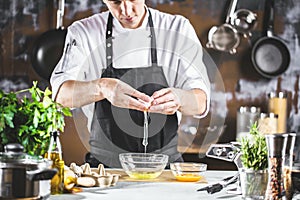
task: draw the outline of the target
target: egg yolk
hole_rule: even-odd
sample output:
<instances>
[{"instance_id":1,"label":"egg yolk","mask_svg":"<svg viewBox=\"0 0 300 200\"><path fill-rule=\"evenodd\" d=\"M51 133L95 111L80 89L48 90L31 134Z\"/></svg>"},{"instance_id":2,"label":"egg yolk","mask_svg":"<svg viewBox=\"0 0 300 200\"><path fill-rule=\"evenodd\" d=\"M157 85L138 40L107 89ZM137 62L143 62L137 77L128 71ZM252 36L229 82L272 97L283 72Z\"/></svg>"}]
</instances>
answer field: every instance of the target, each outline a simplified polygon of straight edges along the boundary
<instances>
[{"instance_id":1,"label":"egg yolk","mask_svg":"<svg viewBox=\"0 0 300 200\"><path fill-rule=\"evenodd\" d=\"M199 181L202 177L201 175L193 174L179 174L174 177L179 181L192 182Z\"/></svg>"}]
</instances>

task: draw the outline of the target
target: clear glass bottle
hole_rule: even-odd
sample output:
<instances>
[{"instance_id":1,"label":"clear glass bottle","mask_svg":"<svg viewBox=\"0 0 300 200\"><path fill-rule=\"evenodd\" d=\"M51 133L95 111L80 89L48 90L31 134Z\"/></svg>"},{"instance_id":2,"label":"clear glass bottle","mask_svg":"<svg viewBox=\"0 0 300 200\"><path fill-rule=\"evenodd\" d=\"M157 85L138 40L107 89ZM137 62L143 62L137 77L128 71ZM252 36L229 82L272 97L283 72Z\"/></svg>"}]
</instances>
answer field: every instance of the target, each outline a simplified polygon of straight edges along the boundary
<instances>
[{"instance_id":1,"label":"clear glass bottle","mask_svg":"<svg viewBox=\"0 0 300 200\"><path fill-rule=\"evenodd\" d=\"M64 189L64 162L62 158L62 149L59 137L59 132L56 131L51 133L51 136L48 150L45 155L45 158L52 160L52 167L57 169L58 171L56 175L51 179L51 194L62 194Z\"/></svg>"},{"instance_id":2,"label":"clear glass bottle","mask_svg":"<svg viewBox=\"0 0 300 200\"><path fill-rule=\"evenodd\" d=\"M283 174L284 172L283 170L285 154L288 134L267 134L266 136L265 134L268 151L268 183L265 198L265 200L286 200L286 192L284 186L284 178Z\"/></svg>"}]
</instances>

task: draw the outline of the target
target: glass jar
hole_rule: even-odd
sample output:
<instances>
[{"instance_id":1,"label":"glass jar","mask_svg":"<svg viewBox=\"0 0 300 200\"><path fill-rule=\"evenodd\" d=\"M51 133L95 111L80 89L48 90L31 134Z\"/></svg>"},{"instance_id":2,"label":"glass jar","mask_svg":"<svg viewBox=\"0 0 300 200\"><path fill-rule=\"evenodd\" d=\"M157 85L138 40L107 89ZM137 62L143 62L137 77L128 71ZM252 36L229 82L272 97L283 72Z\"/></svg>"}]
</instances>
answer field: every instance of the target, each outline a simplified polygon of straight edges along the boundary
<instances>
[{"instance_id":1,"label":"glass jar","mask_svg":"<svg viewBox=\"0 0 300 200\"><path fill-rule=\"evenodd\" d=\"M252 124L258 120L260 113L260 108L258 107L250 106L252 107L245 106L241 106L237 111L237 116L236 123L237 121L236 128L237 130L236 135L236 139L237 141L241 138L249 134L250 129Z\"/></svg>"},{"instance_id":2,"label":"glass jar","mask_svg":"<svg viewBox=\"0 0 300 200\"><path fill-rule=\"evenodd\" d=\"M277 114L278 116L277 132L280 133L286 133L287 127L287 111L288 107L287 96L287 92L283 91L281 92L270 92L268 95L268 108L269 112L271 112Z\"/></svg>"},{"instance_id":3,"label":"glass jar","mask_svg":"<svg viewBox=\"0 0 300 200\"><path fill-rule=\"evenodd\" d=\"M286 200L286 195L284 185L284 181L283 170L285 154L288 134L267 134L266 136L265 134L268 152L268 181L267 188L265 196L265 200Z\"/></svg>"},{"instance_id":4,"label":"glass jar","mask_svg":"<svg viewBox=\"0 0 300 200\"><path fill-rule=\"evenodd\" d=\"M240 180L240 185L243 199L251 199L262 200L264 199L268 181L268 171L266 170L261 170L245 169L243 168L239 170Z\"/></svg>"},{"instance_id":5,"label":"glass jar","mask_svg":"<svg viewBox=\"0 0 300 200\"><path fill-rule=\"evenodd\" d=\"M278 119L278 115L274 113L261 113L258 122L258 129L260 133L265 134L272 134L277 133Z\"/></svg>"}]
</instances>

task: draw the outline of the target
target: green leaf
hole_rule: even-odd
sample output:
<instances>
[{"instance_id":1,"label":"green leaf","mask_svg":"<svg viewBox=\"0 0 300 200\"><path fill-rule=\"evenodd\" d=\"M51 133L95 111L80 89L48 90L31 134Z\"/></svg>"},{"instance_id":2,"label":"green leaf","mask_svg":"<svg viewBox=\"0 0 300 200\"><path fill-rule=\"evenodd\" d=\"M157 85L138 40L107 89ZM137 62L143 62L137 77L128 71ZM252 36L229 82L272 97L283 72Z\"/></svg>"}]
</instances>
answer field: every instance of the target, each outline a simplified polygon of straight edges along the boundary
<instances>
[{"instance_id":1,"label":"green leaf","mask_svg":"<svg viewBox=\"0 0 300 200\"><path fill-rule=\"evenodd\" d=\"M52 94L51 90L49 90L48 86L45 90L44 95L46 96L50 96Z\"/></svg>"},{"instance_id":2,"label":"green leaf","mask_svg":"<svg viewBox=\"0 0 300 200\"><path fill-rule=\"evenodd\" d=\"M52 99L47 96L46 95L43 99L43 107L46 108L47 108L52 105Z\"/></svg>"},{"instance_id":3,"label":"green leaf","mask_svg":"<svg viewBox=\"0 0 300 200\"><path fill-rule=\"evenodd\" d=\"M62 111L65 116L67 116L71 117L72 115L72 113L70 109L66 107L62 108Z\"/></svg>"},{"instance_id":4,"label":"green leaf","mask_svg":"<svg viewBox=\"0 0 300 200\"><path fill-rule=\"evenodd\" d=\"M33 124L35 128L37 128L39 124L40 113L38 109L36 108L34 112Z\"/></svg>"}]
</instances>

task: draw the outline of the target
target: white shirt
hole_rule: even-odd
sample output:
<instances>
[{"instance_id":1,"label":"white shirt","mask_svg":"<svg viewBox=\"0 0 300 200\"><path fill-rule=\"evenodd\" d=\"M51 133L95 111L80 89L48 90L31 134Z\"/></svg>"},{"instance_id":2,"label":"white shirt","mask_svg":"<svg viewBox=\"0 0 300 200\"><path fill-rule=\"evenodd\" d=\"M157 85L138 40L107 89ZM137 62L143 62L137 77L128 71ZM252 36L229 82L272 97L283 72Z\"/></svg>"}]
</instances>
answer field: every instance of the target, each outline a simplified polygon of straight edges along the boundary
<instances>
[{"instance_id":1,"label":"white shirt","mask_svg":"<svg viewBox=\"0 0 300 200\"><path fill-rule=\"evenodd\" d=\"M156 38L158 65L163 67L164 74L170 87L185 89L190 89L199 88L206 92L207 96L207 108L209 108L210 96L210 85L206 68L202 60L202 47L192 26L188 20L182 16L164 13L154 9L148 8L151 13L155 30ZM106 67L106 55L105 51L106 33L106 26L109 12L106 11L78 21L74 22L68 29L63 55L53 72L50 82L52 87L53 97L55 97L61 84L68 80L90 81L101 77L102 72ZM148 23L148 11L142 24L138 29L127 29L122 27L118 20L113 19L113 67L120 68L147 67L151 65L150 46L150 29ZM93 109L93 103L86 111L86 115L92 117ZM202 115L205 116L209 109Z\"/></svg>"}]
</instances>

